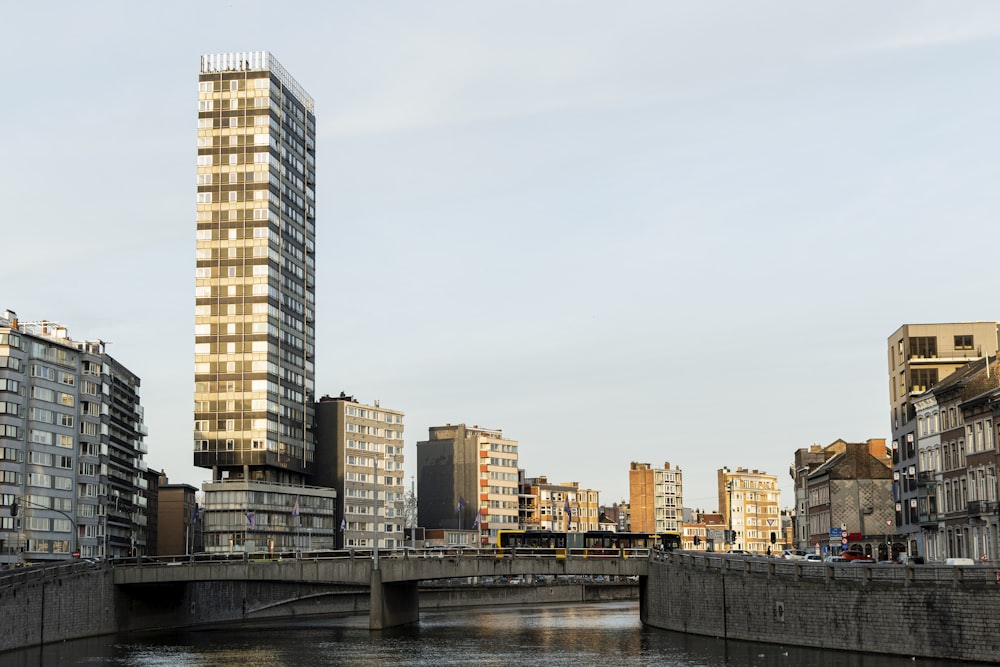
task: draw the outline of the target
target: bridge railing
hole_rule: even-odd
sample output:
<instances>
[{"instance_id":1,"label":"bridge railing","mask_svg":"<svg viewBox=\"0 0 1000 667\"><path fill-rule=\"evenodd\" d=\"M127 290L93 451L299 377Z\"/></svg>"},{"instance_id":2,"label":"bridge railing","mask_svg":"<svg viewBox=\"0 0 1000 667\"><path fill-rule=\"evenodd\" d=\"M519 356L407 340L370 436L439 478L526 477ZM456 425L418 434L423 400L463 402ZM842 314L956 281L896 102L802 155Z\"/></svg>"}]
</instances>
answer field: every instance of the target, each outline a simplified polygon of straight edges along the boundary
<instances>
[{"instance_id":1,"label":"bridge railing","mask_svg":"<svg viewBox=\"0 0 1000 667\"><path fill-rule=\"evenodd\" d=\"M538 548L502 549L489 547L448 546L417 548L409 547L387 550L379 549L379 559L440 558L626 558L648 559L652 550L646 548L624 549L560 549ZM115 565L148 566L178 565L188 563L231 563L305 561L348 559L372 560L373 555L371 549L340 549L330 550L276 552L263 551L255 552L209 552L181 555L148 556L114 559L111 563Z\"/></svg>"}]
</instances>

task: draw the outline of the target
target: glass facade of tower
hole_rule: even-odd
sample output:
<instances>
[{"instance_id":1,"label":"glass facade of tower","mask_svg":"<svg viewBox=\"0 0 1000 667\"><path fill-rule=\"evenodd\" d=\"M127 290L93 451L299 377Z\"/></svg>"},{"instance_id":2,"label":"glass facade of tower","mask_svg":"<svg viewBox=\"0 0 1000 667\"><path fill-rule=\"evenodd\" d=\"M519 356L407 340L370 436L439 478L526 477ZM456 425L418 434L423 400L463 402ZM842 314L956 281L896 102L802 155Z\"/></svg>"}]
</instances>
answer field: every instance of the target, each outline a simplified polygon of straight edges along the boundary
<instances>
[{"instance_id":1,"label":"glass facade of tower","mask_svg":"<svg viewBox=\"0 0 1000 667\"><path fill-rule=\"evenodd\" d=\"M245 52L201 56L198 101L194 449L194 465L212 469L212 482L224 480L301 485L314 460L313 415L314 388L315 226L315 119L312 99L268 52Z\"/></svg>"}]
</instances>

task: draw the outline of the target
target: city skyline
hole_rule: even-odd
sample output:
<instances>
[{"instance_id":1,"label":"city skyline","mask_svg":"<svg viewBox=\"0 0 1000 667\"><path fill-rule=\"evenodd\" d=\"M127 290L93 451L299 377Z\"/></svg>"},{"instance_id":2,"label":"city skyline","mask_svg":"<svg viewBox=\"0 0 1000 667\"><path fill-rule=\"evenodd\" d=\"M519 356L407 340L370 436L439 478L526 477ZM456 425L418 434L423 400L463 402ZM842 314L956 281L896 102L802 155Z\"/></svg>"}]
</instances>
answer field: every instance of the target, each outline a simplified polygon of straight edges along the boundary
<instances>
[{"instance_id":1,"label":"city skyline","mask_svg":"<svg viewBox=\"0 0 1000 667\"><path fill-rule=\"evenodd\" d=\"M190 2L154 8L58 3L54 15L23 5L12 8L3 55L30 63L9 73L24 102L0 111L9 135L0 181L10 203L5 304L26 320L58 320L77 339L99 339L141 379L151 468L164 469L172 482L198 486L210 476L191 465L195 178L197 90L193 82L201 54L266 48L308 86L318 110L316 395L348 392L367 404L379 400L407 413L407 462L429 427L462 422L500 430L519 443L526 474L593 487L607 505L628 497L628 462L670 462L685 471L685 505L714 510L718 466L756 468L778 477L784 508L793 502L788 469L799 447L891 436L884 341L903 323L985 321L996 316L979 303L989 282L989 263L939 251L955 226L963 239L989 238L995 202L992 119L1000 103L993 89L1000 9L988 3L917 7L891 2L830 7L635 4L626 12L593 3L469 7L457 4L301 7L309 22L279 31L263 24L264 3L247 3L245 12ZM38 72L63 72L68 62L87 65L55 86L41 86ZM941 262L959 263L961 282L933 272Z\"/></svg>"}]
</instances>

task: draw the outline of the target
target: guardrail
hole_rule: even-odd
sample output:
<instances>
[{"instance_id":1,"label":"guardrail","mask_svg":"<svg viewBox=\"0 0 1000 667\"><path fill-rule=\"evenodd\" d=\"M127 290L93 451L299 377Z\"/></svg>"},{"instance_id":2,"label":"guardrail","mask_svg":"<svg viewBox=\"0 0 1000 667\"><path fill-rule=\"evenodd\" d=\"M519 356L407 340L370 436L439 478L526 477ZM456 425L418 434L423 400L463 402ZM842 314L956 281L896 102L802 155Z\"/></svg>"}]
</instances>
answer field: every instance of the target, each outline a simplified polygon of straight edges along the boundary
<instances>
[{"instance_id":1,"label":"guardrail","mask_svg":"<svg viewBox=\"0 0 1000 667\"><path fill-rule=\"evenodd\" d=\"M747 555L682 552L655 552L653 561L668 561L713 570L763 574L818 581L879 581L896 582L901 584L930 583L950 584L955 583L1000 584L1000 567L995 563L988 562L971 565L950 565L940 562L932 562L921 564L874 563L868 562L820 562Z\"/></svg>"},{"instance_id":2,"label":"guardrail","mask_svg":"<svg viewBox=\"0 0 1000 667\"><path fill-rule=\"evenodd\" d=\"M91 559L79 559L71 561L60 561L52 563L42 563L11 568L0 571L0 588L7 588L37 581L53 579L105 567L108 562Z\"/></svg>"}]
</instances>

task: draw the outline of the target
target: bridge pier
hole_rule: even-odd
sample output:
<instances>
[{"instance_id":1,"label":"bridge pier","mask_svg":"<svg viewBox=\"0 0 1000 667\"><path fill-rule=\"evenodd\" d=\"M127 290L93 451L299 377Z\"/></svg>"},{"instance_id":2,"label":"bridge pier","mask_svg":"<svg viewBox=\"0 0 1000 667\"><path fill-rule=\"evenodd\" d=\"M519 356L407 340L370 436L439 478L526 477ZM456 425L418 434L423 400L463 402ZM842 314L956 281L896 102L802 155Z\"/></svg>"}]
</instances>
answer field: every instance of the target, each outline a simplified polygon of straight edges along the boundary
<instances>
[{"instance_id":1,"label":"bridge pier","mask_svg":"<svg viewBox=\"0 0 1000 667\"><path fill-rule=\"evenodd\" d=\"M369 626L370 630L377 630L419 622L419 598L417 581L406 581L383 584L381 570L373 569L371 573L370 602L370 613Z\"/></svg>"}]
</instances>

